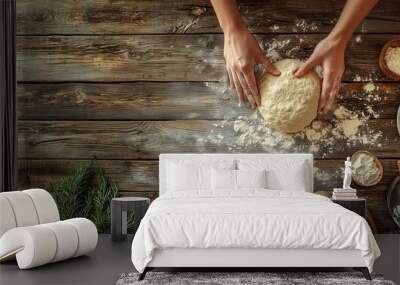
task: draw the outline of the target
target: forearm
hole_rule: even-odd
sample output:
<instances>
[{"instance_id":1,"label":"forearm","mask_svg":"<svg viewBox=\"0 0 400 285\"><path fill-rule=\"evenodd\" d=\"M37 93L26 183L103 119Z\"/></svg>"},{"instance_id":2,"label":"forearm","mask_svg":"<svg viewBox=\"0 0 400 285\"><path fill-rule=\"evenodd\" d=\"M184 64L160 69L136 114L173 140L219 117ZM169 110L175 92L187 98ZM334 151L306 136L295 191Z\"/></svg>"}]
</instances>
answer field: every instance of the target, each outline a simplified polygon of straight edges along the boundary
<instances>
[{"instance_id":1,"label":"forearm","mask_svg":"<svg viewBox=\"0 0 400 285\"><path fill-rule=\"evenodd\" d=\"M350 39L353 33L368 14L376 4L379 0L347 0L346 4L337 23L334 28L330 33L329 37L340 42L341 44L346 45Z\"/></svg>"},{"instance_id":2,"label":"forearm","mask_svg":"<svg viewBox=\"0 0 400 285\"><path fill-rule=\"evenodd\" d=\"M219 22L222 29L225 34L239 29L245 29L246 26L241 17L238 8L237 4L235 0L210 0L213 6Z\"/></svg>"}]
</instances>

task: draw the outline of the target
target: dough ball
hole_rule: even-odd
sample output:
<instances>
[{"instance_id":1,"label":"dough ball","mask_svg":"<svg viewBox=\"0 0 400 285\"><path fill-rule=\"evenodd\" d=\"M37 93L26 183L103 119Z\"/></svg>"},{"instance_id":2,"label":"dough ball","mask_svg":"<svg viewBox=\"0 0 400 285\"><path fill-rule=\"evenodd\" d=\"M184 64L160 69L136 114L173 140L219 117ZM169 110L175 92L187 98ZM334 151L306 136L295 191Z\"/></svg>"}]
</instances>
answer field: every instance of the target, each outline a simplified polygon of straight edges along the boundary
<instances>
[{"instance_id":1,"label":"dough ball","mask_svg":"<svg viewBox=\"0 0 400 285\"><path fill-rule=\"evenodd\" d=\"M311 71L301 78L294 78L293 71L303 63L299 60L291 59L285 59L275 63L276 68L282 73L279 77L265 73L259 80L259 87L261 98L261 104L259 111L268 125L285 133L294 133L302 130L312 122L317 115L317 111L321 87L321 80L315 72Z\"/></svg>"}]
</instances>

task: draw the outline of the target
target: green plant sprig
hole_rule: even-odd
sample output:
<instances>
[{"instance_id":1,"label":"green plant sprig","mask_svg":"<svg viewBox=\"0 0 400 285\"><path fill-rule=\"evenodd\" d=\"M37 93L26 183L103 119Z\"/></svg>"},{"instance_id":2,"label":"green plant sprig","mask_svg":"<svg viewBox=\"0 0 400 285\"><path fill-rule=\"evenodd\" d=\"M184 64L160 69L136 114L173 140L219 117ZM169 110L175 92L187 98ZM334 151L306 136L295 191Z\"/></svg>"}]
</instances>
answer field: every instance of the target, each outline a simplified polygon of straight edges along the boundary
<instances>
[{"instance_id":1,"label":"green plant sprig","mask_svg":"<svg viewBox=\"0 0 400 285\"><path fill-rule=\"evenodd\" d=\"M61 220L77 217L85 217L90 219L96 226L99 233L109 233L111 220L111 200L118 195L118 186L109 178L104 169L100 168L97 176L94 166L94 162L75 167L72 171L71 174L63 178L58 182L51 185L51 192L59 208L60 216ZM128 229L133 229L133 215L130 213L128 217Z\"/></svg>"}]
</instances>

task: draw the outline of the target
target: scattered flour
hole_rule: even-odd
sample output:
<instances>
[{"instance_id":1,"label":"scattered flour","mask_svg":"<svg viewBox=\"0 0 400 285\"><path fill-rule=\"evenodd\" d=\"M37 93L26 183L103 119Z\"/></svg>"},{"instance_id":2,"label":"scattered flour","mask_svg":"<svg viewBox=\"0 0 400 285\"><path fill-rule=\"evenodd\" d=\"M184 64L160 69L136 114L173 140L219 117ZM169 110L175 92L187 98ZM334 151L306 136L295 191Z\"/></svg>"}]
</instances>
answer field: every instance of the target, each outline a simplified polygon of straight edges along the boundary
<instances>
[{"instance_id":1,"label":"scattered flour","mask_svg":"<svg viewBox=\"0 0 400 285\"><path fill-rule=\"evenodd\" d=\"M332 178L332 174L315 166L314 167L314 176L317 180L327 182L331 180Z\"/></svg>"},{"instance_id":2,"label":"scattered flour","mask_svg":"<svg viewBox=\"0 0 400 285\"><path fill-rule=\"evenodd\" d=\"M343 106L338 106L333 112L336 117L336 118L341 119L353 119L357 117L357 115L353 112L347 109Z\"/></svg>"},{"instance_id":3,"label":"scattered flour","mask_svg":"<svg viewBox=\"0 0 400 285\"><path fill-rule=\"evenodd\" d=\"M229 88L228 81L228 80L224 78L224 79L220 81L226 82L226 84L217 83L213 82L206 82L203 84L217 93L215 94L221 94L224 98L226 94L227 95L233 95L233 90Z\"/></svg>"},{"instance_id":4,"label":"scattered flour","mask_svg":"<svg viewBox=\"0 0 400 285\"><path fill-rule=\"evenodd\" d=\"M314 165L314 176L316 180L325 183L323 184L328 184L333 182L337 180L341 180L344 174L344 167L339 166L337 169L333 170L334 169L329 170L325 169L321 169L317 166Z\"/></svg>"},{"instance_id":5,"label":"scattered flour","mask_svg":"<svg viewBox=\"0 0 400 285\"><path fill-rule=\"evenodd\" d=\"M380 175L380 171L374 160L374 158L370 155L364 153L360 153L356 158L354 162L353 163L353 167L354 173L353 173L355 181L359 182L360 183L365 186L368 186L372 184L376 183Z\"/></svg>"},{"instance_id":6,"label":"scattered flour","mask_svg":"<svg viewBox=\"0 0 400 285\"><path fill-rule=\"evenodd\" d=\"M353 119L349 120L344 120L341 124L343 131L344 135L349 138L353 137L354 136L358 133L358 130L359 128L362 124L361 120L357 119Z\"/></svg>"},{"instance_id":7,"label":"scattered flour","mask_svg":"<svg viewBox=\"0 0 400 285\"><path fill-rule=\"evenodd\" d=\"M400 76L400 47L389 47L386 52L385 55L385 61L388 68L393 72Z\"/></svg>"},{"instance_id":8,"label":"scattered flour","mask_svg":"<svg viewBox=\"0 0 400 285\"><path fill-rule=\"evenodd\" d=\"M267 126L259 113L255 112L248 116L240 116L235 120L225 120L215 124L215 128L209 136L209 140L215 140L218 133L224 136L223 144L229 145L229 150L242 151L291 152L310 152L325 157L334 152L344 150L348 147L356 147L381 146L384 138L382 131L368 129L367 120L373 116L366 112L357 113L347 109L343 106L338 106L334 112L332 119L322 121L316 120L308 127L300 132L292 134L285 134Z\"/></svg>"},{"instance_id":9,"label":"scattered flour","mask_svg":"<svg viewBox=\"0 0 400 285\"><path fill-rule=\"evenodd\" d=\"M270 41L265 42L264 45L264 49L267 57L273 62L275 62L283 58L279 52L283 52L283 48L284 50L290 43L290 39L280 40L279 40L275 38Z\"/></svg>"},{"instance_id":10,"label":"scattered flour","mask_svg":"<svg viewBox=\"0 0 400 285\"><path fill-rule=\"evenodd\" d=\"M353 76L353 81L358 82L370 82L374 81L374 76L376 77L376 73L375 75L371 74L361 74L355 73ZM380 78L375 78L375 79L379 79Z\"/></svg>"},{"instance_id":11,"label":"scattered flour","mask_svg":"<svg viewBox=\"0 0 400 285\"><path fill-rule=\"evenodd\" d=\"M283 59L290 58L294 58L298 57L299 52L301 49L301 44L305 39L301 36L297 36L291 39L279 39L279 36L267 41L261 42L262 47L263 47L267 57L273 62L276 62Z\"/></svg>"},{"instance_id":12,"label":"scattered flour","mask_svg":"<svg viewBox=\"0 0 400 285\"><path fill-rule=\"evenodd\" d=\"M279 25L275 24L269 28L274 32L276 32L280 30L280 29Z\"/></svg>"},{"instance_id":13,"label":"scattered flour","mask_svg":"<svg viewBox=\"0 0 400 285\"><path fill-rule=\"evenodd\" d=\"M334 115L338 120L337 129L341 131L342 131L345 136L345 137L350 138L354 137L358 132L359 127L363 124L363 123L362 119L358 117L355 113L349 110L342 106L340 106L334 111Z\"/></svg>"},{"instance_id":14,"label":"scattered flour","mask_svg":"<svg viewBox=\"0 0 400 285\"><path fill-rule=\"evenodd\" d=\"M370 82L368 83L363 86L363 90L367 93L370 93L376 90L376 87L374 83L372 82Z\"/></svg>"},{"instance_id":15,"label":"scattered flour","mask_svg":"<svg viewBox=\"0 0 400 285\"><path fill-rule=\"evenodd\" d=\"M307 139L310 141L316 141L320 139L321 139L322 135L319 131L313 128L309 128L305 130L305 134Z\"/></svg>"},{"instance_id":16,"label":"scattered flour","mask_svg":"<svg viewBox=\"0 0 400 285\"><path fill-rule=\"evenodd\" d=\"M314 22L309 23L304 19L297 19L295 22L295 27L293 30L293 31L298 32L315 32L319 31L318 25Z\"/></svg>"},{"instance_id":17,"label":"scattered flour","mask_svg":"<svg viewBox=\"0 0 400 285\"><path fill-rule=\"evenodd\" d=\"M373 116L354 112L342 106L338 106L333 115L333 119L321 121L316 119L309 127L302 131L294 134L285 134L267 126L258 112L254 112L247 116L240 116L233 120L224 120L214 124L214 127L204 141L218 145L226 146L229 151L240 152L261 152L278 153L303 152L312 153L323 158L329 156L329 154L353 147L360 148L366 148L374 146L380 147L385 139L381 130L372 130L368 128L367 120ZM334 173L317 171L315 176L318 181L325 182L335 178L341 177L343 169L339 169Z\"/></svg>"}]
</instances>

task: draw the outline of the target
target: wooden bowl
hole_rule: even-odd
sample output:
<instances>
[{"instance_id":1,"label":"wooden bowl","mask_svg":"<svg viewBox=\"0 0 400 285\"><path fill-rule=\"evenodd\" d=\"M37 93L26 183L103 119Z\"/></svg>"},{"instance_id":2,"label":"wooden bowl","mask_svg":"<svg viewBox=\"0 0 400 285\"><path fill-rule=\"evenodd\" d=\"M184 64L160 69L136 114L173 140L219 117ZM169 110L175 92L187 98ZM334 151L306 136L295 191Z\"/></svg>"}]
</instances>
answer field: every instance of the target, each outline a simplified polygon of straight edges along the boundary
<instances>
[{"instance_id":1,"label":"wooden bowl","mask_svg":"<svg viewBox=\"0 0 400 285\"><path fill-rule=\"evenodd\" d=\"M352 176L353 180L356 184L360 186L367 187L373 186L379 183L381 180L383 176L383 168L381 163L375 155L368 151L364 150L361 150L354 153L351 158L352 164L354 164L354 162L359 155L361 154L365 154L373 158L373 160L375 164L378 168L379 170L379 174L377 178L373 181L372 180L369 184L365 184L360 181L358 181L356 176L354 175Z\"/></svg>"},{"instance_id":2,"label":"wooden bowl","mask_svg":"<svg viewBox=\"0 0 400 285\"><path fill-rule=\"evenodd\" d=\"M389 47L400 47L400 38L394 38L386 43L382 49L380 53L379 60L379 65L382 72L389 78L395 80L400 80L400 74L398 74L392 71L387 67L385 59L385 55Z\"/></svg>"}]
</instances>

